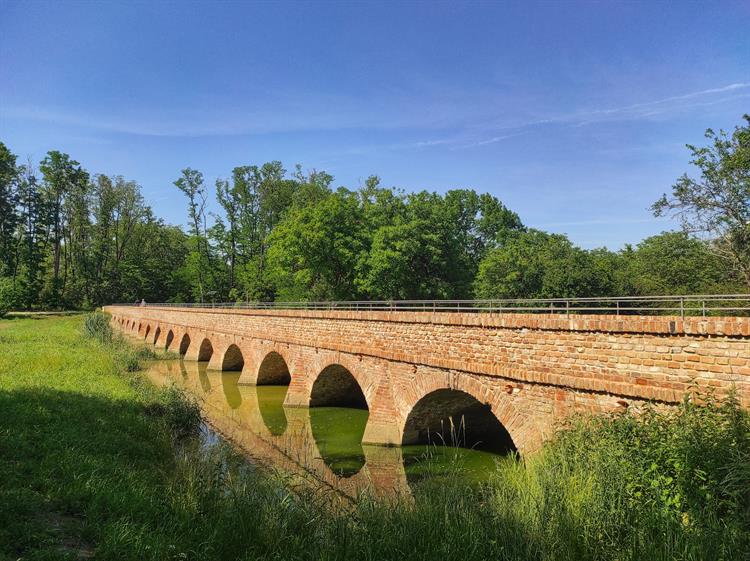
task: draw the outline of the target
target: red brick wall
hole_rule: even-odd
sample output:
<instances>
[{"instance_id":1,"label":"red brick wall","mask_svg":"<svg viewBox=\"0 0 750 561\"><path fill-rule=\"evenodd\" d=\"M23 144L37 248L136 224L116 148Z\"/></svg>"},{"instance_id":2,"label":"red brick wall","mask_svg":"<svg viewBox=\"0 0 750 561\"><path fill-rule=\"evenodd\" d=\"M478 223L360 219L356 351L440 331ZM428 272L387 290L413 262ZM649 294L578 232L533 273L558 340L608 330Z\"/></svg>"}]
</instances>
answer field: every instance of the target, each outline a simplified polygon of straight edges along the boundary
<instances>
[{"instance_id":1,"label":"red brick wall","mask_svg":"<svg viewBox=\"0 0 750 561\"><path fill-rule=\"evenodd\" d=\"M463 390L490 406L521 450L533 450L550 431L557 420L575 410L606 411L628 406L639 407L646 399L676 404L692 385L725 393L735 386L744 405L750 405L750 320L746 318L706 318L642 317L396 312L216 310L111 306L106 308L117 320L134 320L134 327L149 325L151 342L157 327L162 328L158 343L163 345L170 328L174 333L172 348L178 348L183 332L192 337L187 359L195 359L202 338L209 338L215 350L210 366L220 370L224 351L232 343L241 348L245 361L241 382L254 383L261 360L273 349L286 359L292 377L287 405L308 405L311 387L318 374L329 364L341 364L351 371L364 391L371 413L364 441L376 443L399 443L408 412L421 397L434 390L448 387Z\"/></svg>"}]
</instances>

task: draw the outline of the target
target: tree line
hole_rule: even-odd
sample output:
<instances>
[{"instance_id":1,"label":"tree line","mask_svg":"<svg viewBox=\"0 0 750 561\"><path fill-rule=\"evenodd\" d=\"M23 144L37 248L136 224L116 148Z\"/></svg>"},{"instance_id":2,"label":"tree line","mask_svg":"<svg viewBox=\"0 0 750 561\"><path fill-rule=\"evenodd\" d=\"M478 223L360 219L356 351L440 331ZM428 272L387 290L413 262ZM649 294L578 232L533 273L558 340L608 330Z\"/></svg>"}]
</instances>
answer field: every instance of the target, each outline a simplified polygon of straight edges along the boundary
<instances>
[{"instance_id":1,"label":"tree line","mask_svg":"<svg viewBox=\"0 0 750 561\"><path fill-rule=\"evenodd\" d=\"M526 227L519 216L494 196L463 188L445 192L408 192L382 186L378 177L372 175L358 189L333 188L334 177L324 172L287 171L280 162L237 167L210 188L201 172L187 167L174 182L175 191L185 195L187 228L165 224L146 204L138 184L118 176L92 175L68 155L53 150L35 167L30 161L24 164L0 142L0 308L37 309L87 308L111 302L166 301L350 300L512 298L748 292L750 285L750 117L744 116L745 123L730 133L707 131L708 146L688 146L698 177L685 174L652 208L655 215L678 215L683 229L662 233L617 251L578 248L565 236ZM221 213L208 212L209 198L214 196Z\"/></svg>"}]
</instances>

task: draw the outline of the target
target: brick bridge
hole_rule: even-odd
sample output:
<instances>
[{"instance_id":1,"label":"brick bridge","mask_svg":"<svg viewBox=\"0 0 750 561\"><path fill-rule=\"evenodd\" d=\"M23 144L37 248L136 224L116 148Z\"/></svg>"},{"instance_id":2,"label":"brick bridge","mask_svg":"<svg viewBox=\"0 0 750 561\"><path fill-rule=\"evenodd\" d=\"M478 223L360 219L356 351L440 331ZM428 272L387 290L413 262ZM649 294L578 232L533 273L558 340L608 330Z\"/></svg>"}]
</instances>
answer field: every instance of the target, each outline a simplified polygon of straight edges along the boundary
<instances>
[{"instance_id":1,"label":"brick bridge","mask_svg":"<svg viewBox=\"0 0 750 561\"><path fill-rule=\"evenodd\" d=\"M650 401L668 405L678 403L691 388L711 389L724 396L734 386L743 405L750 406L750 318L533 314L525 313L450 313L446 312L204 308L105 306L117 328L184 356L185 361L208 361L208 369L241 371L240 385L288 384L285 407L347 406L367 408L370 412L362 443L392 445L423 442L440 434L445 439L452 422L461 444L478 446L501 452L512 450L527 453L537 449L559 420L576 411L609 412L638 409Z\"/></svg>"}]
</instances>

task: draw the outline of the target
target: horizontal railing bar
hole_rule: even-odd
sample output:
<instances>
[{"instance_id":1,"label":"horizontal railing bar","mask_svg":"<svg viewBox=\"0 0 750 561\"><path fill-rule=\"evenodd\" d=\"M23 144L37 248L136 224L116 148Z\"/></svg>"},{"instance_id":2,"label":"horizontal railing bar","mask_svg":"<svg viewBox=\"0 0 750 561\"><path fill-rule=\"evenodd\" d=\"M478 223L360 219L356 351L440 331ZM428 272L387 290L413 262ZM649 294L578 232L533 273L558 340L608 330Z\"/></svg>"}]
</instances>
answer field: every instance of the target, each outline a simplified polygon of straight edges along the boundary
<instances>
[{"instance_id":1,"label":"horizontal railing bar","mask_svg":"<svg viewBox=\"0 0 750 561\"><path fill-rule=\"evenodd\" d=\"M707 315L715 312L730 313L741 313L750 311L750 294L712 294L708 295L644 296L563 298L454 300L409 300L377 301L357 300L353 301L237 302L203 303L145 303L151 307L175 307L216 309L221 308L273 310L294 309L321 310L370 310L379 311L390 310L407 311L521 313L553 313L557 314L608 313L615 315L629 315L640 313L647 315L670 313L677 315ZM119 306L140 306L140 303L126 303Z\"/></svg>"}]
</instances>

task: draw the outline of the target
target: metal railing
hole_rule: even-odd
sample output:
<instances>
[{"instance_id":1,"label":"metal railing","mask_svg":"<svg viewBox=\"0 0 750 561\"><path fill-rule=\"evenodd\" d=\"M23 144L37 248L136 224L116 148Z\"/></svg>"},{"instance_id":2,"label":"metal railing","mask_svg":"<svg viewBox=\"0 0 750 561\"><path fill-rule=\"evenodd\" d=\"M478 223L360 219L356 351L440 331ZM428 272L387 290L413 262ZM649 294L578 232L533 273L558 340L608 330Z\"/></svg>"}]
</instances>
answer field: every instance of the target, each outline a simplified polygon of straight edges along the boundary
<instances>
[{"instance_id":1,"label":"metal railing","mask_svg":"<svg viewBox=\"0 0 750 561\"><path fill-rule=\"evenodd\" d=\"M287 310L399 311L482 313L529 313L576 314L645 315L702 316L750 316L750 294L732 294L728 295L687 295L665 296L528 299L446 300L343 301L305 302L232 302L210 303L145 303L149 307L160 307L220 309ZM119 306L140 306L140 304L130 304L117 304Z\"/></svg>"}]
</instances>

